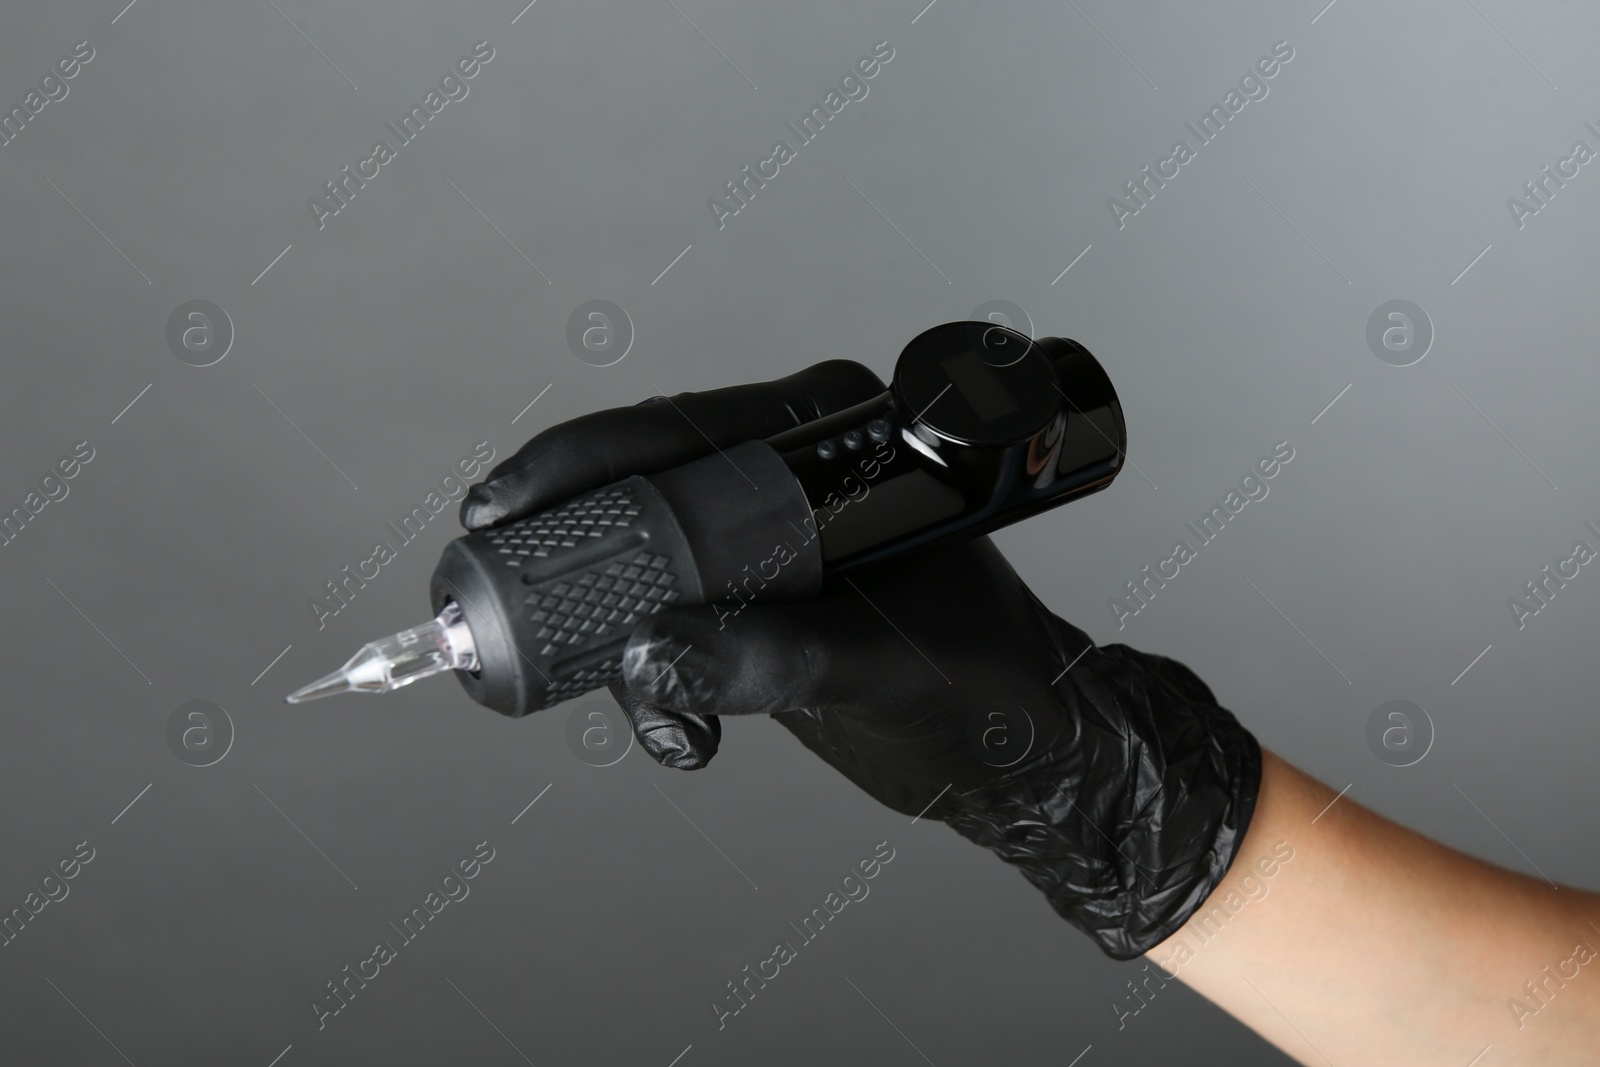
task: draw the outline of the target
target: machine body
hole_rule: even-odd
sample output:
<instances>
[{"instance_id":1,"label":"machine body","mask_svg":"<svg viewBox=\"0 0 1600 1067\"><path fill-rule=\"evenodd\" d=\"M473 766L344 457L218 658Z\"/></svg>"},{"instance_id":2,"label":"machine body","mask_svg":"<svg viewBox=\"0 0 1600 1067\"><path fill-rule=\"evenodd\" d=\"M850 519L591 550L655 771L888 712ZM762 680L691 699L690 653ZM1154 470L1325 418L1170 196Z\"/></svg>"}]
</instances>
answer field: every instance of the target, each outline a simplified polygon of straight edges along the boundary
<instances>
[{"instance_id":1,"label":"machine body","mask_svg":"<svg viewBox=\"0 0 1600 1067\"><path fill-rule=\"evenodd\" d=\"M710 604L730 615L744 604L814 597L825 576L912 550L980 535L1106 487L1121 469L1127 440L1121 406L1103 368L1083 346L1062 338L1033 339L1004 327L974 321L949 323L919 334L901 353L890 389L870 401L760 441L745 442L665 472L623 479L516 522L468 534L448 544L429 584L435 621L368 645L337 672L289 696L291 703L345 691L382 692L450 668L475 701L508 715L522 716L620 680L622 647L638 621L670 605Z\"/></svg>"}]
</instances>

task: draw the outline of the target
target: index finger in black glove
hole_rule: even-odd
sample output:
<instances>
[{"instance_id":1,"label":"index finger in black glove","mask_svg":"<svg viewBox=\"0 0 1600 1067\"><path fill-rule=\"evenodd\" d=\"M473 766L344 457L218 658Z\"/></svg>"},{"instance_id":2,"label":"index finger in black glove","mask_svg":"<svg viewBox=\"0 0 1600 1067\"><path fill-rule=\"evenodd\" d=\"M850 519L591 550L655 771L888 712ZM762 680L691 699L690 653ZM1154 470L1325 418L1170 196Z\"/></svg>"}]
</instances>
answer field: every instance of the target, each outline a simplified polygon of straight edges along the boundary
<instances>
[{"instance_id":1,"label":"index finger in black glove","mask_svg":"<svg viewBox=\"0 0 1600 1067\"><path fill-rule=\"evenodd\" d=\"M545 430L491 470L486 481L473 486L461 503L460 521L469 530L478 530L522 518L581 493L627 477L663 471L745 441L766 438L798 425L861 404L883 393L886 387L872 370L852 360L827 360L781 379L651 399L631 407L609 409L581 416Z\"/></svg>"}]
</instances>

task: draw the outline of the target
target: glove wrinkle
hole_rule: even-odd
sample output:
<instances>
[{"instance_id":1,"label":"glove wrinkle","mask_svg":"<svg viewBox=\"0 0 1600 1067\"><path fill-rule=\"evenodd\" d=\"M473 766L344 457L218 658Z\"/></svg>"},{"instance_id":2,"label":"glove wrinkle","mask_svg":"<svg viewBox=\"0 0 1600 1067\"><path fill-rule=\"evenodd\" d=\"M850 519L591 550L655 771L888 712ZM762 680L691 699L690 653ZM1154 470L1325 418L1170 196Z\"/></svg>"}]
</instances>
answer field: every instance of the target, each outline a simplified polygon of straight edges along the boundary
<instances>
[{"instance_id":1,"label":"glove wrinkle","mask_svg":"<svg viewBox=\"0 0 1600 1067\"><path fill-rule=\"evenodd\" d=\"M810 748L881 802L902 813L940 819L1022 871L1063 917L1086 932L1114 959L1131 959L1160 943L1181 927L1226 874L1250 820L1260 776L1260 746L1191 671L1177 661L1118 645L1094 647L1085 634L1046 611L1025 589L990 547L952 552L973 556L939 572L925 563L917 586L904 586L888 564L862 591L907 633L869 641L870 656L850 655L851 634L818 633L791 616L783 632L792 642L828 649L827 679L810 691L850 695L832 703L792 708L772 716ZM1027 712L1038 741L1026 757L1001 770L970 759L971 724L995 698L1014 693ZM927 661L895 661L908 636L949 680L927 688L905 682L927 672ZM749 608L729 633L766 627L758 608ZM1056 682L1018 686L1017 677L1029 674ZM927 587L936 587L940 604L924 602Z\"/></svg>"},{"instance_id":2,"label":"glove wrinkle","mask_svg":"<svg viewBox=\"0 0 1600 1067\"><path fill-rule=\"evenodd\" d=\"M685 770L699 769L709 763L719 749L721 730L720 720L715 716L674 712L637 697L620 684L612 684L611 690L626 714L642 747L662 766Z\"/></svg>"}]
</instances>

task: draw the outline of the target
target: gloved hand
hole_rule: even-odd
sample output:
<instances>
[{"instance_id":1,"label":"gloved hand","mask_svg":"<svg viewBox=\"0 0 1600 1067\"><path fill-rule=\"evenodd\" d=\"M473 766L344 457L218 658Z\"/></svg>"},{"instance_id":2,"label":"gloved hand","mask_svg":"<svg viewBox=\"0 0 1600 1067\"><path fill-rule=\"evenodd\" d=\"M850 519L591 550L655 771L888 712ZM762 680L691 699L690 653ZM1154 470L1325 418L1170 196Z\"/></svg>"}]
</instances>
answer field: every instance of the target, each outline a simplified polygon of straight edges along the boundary
<instances>
[{"instance_id":1,"label":"gloved hand","mask_svg":"<svg viewBox=\"0 0 1600 1067\"><path fill-rule=\"evenodd\" d=\"M1054 616L1030 592L989 539L898 558L829 578L817 600L799 604L747 604L734 612L706 607L669 608L638 625L625 648L623 685L612 687L645 750L665 765L692 769L707 763L718 748L720 714L771 714L812 750L875 798L901 813L937 818L1020 869L1062 915L1118 960L1138 956L1174 933L1223 878L1248 825L1260 780L1259 745L1192 672L1175 661L1117 645L1095 648L1083 632ZM511 521L626 475L654 472L870 399L885 388L867 367L832 360L778 381L647 401L636 407L598 412L546 430L497 467L463 500L462 521L470 530Z\"/></svg>"}]
</instances>

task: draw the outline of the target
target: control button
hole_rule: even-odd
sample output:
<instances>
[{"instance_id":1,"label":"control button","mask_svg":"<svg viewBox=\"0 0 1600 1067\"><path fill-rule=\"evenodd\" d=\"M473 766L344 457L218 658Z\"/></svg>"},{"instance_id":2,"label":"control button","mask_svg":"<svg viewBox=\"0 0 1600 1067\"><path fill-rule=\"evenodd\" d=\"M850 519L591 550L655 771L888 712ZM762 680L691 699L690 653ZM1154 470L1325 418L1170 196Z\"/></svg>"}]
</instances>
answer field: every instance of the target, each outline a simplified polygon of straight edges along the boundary
<instances>
[{"instance_id":1,"label":"control button","mask_svg":"<svg viewBox=\"0 0 1600 1067\"><path fill-rule=\"evenodd\" d=\"M891 427L888 421L881 418L870 420L866 428L867 434L874 443L882 443L888 440L891 432Z\"/></svg>"},{"instance_id":2,"label":"control button","mask_svg":"<svg viewBox=\"0 0 1600 1067\"><path fill-rule=\"evenodd\" d=\"M819 442L816 447L816 452L819 458L826 460L831 460L837 455L837 449L835 443L831 439Z\"/></svg>"},{"instance_id":3,"label":"control button","mask_svg":"<svg viewBox=\"0 0 1600 1067\"><path fill-rule=\"evenodd\" d=\"M854 451L858 450L862 447L863 441L863 437L860 431L856 430L851 430L846 432L842 436L842 442L845 448Z\"/></svg>"}]
</instances>

